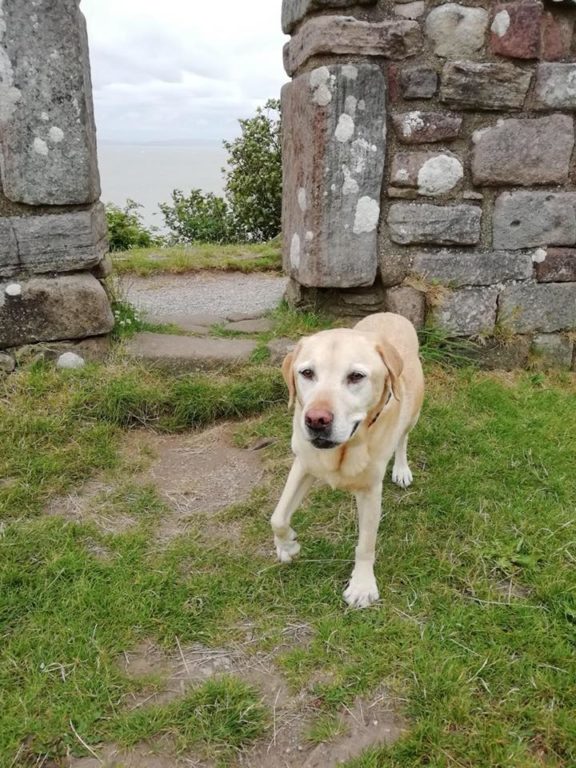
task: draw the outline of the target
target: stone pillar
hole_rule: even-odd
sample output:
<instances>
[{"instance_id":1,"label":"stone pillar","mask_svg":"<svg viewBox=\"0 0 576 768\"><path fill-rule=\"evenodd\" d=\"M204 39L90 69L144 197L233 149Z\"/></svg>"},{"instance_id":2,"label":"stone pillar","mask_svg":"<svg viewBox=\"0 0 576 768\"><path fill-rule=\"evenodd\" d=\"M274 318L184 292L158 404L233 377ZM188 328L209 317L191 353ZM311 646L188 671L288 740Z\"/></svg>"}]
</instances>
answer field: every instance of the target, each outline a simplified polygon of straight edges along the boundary
<instances>
[{"instance_id":1,"label":"stone pillar","mask_svg":"<svg viewBox=\"0 0 576 768\"><path fill-rule=\"evenodd\" d=\"M106 292L96 276L107 249L107 230L104 208L101 203L86 26L77 0L42 1L0 0L0 349L36 342L85 338L109 333L114 322Z\"/></svg>"},{"instance_id":2,"label":"stone pillar","mask_svg":"<svg viewBox=\"0 0 576 768\"><path fill-rule=\"evenodd\" d=\"M538 356L573 363L576 322L576 192L574 115L576 111L576 3L572 0L465 0L441 3L431 0L283 0L283 30L292 36L284 51L285 68L294 81L284 89L284 265L291 278L290 296L294 302L324 304L335 312L354 315L385 309L404 313L419 325L430 322L452 336L481 338L487 362L503 366L529 362ZM369 149L358 162L357 142L365 142Z\"/></svg>"}]
</instances>

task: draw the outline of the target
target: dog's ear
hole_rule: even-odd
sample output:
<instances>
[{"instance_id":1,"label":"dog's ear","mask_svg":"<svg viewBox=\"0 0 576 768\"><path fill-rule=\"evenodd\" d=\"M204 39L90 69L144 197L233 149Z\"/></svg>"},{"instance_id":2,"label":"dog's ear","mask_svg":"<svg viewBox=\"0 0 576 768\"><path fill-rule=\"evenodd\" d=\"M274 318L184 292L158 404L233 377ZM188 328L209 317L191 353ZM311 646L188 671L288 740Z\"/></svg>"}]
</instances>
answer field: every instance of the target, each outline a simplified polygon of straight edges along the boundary
<instances>
[{"instance_id":1,"label":"dog's ear","mask_svg":"<svg viewBox=\"0 0 576 768\"><path fill-rule=\"evenodd\" d=\"M400 355L394 346L385 342L382 342L377 345L377 350L389 372L391 391L396 400L399 400L399 378L403 369L403 361Z\"/></svg>"},{"instance_id":2,"label":"dog's ear","mask_svg":"<svg viewBox=\"0 0 576 768\"><path fill-rule=\"evenodd\" d=\"M296 355L297 347L296 349L288 353L284 359L282 365L282 374L289 391L289 402L288 407L291 408L294 404L296 393L296 386L293 365Z\"/></svg>"}]
</instances>

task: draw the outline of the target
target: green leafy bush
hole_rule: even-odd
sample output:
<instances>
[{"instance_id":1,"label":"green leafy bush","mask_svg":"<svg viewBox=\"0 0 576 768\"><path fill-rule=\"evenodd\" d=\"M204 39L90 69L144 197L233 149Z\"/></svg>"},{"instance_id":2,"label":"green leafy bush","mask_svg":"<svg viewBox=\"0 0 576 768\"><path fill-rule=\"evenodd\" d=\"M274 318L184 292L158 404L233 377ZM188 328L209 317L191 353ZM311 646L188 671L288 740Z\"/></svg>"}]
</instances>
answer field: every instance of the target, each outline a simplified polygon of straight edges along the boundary
<instances>
[{"instance_id":1,"label":"green leafy bush","mask_svg":"<svg viewBox=\"0 0 576 768\"><path fill-rule=\"evenodd\" d=\"M181 243L209 242L223 244L237 241L233 215L226 200L211 193L204 193L198 189L193 189L187 197L181 190L174 190L171 195L173 205L164 203L159 205L167 226L170 230L175 241Z\"/></svg>"},{"instance_id":2,"label":"green leafy bush","mask_svg":"<svg viewBox=\"0 0 576 768\"><path fill-rule=\"evenodd\" d=\"M152 229L147 229L144 224L139 210L143 206L128 198L123 208L111 203L106 204L106 214L108 226L109 242L109 251L123 251L135 248L150 247L160 243L160 239Z\"/></svg>"},{"instance_id":3,"label":"green leafy bush","mask_svg":"<svg viewBox=\"0 0 576 768\"><path fill-rule=\"evenodd\" d=\"M282 183L282 167L280 125L280 101L270 99L263 108L258 108L255 117L240 121L242 135L231 142L223 142L229 154L228 161L229 169L226 180L226 193L240 236L244 239L254 241L268 241L277 236L281 229Z\"/></svg>"},{"instance_id":4,"label":"green leafy bush","mask_svg":"<svg viewBox=\"0 0 576 768\"><path fill-rule=\"evenodd\" d=\"M217 196L194 188L187 197L180 189L172 192L172 204L159 205L174 242L187 244L199 242L227 243L238 242L263 242L271 240L279 234L281 229L282 183L282 171L280 125L280 101L270 99L263 107L259 107L254 117L240 121L241 135L231 142L223 142L228 154L228 168L226 172L225 197Z\"/></svg>"}]
</instances>

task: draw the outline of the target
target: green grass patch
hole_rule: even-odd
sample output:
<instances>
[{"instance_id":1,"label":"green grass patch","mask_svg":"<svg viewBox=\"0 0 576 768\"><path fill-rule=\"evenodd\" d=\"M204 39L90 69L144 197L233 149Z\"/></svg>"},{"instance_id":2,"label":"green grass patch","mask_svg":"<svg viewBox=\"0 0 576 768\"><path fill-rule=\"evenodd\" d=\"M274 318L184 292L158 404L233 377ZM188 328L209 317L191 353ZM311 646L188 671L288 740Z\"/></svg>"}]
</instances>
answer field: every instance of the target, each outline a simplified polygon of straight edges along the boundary
<instances>
[{"instance_id":1,"label":"green grass patch","mask_svg":"<svg viewBox=\"0 0 576 768\"><path fill-rule=\"evenodd\" d=\"M118 720L115 724L110 735L117 742L129 746L146 739L168 735L174 737L179 751L200 747L207 756L219 759L231 757L235 751L252 742L266 730L268 714L261 701L261 694L251 686L232 676L226 676L207 681L175 701L165 706L153 706L128 713Z\"/></svg>"},{"instance_id":2,"label":"green grass patch","mask_svg":"<svg viewBox=\"0 0 576 768\"><path fill-rule=\"evenodd\" d=\"M237 271L246 273L257 272L281 272L281 246L277 240L262 244L241 244L233 245L199 244L191 246L183 246L144 248L138 248L111 254L115 272L122 275L131 274L145 277L160 273L169 273L178 274L202 270Z\"/></svg>"},{"instance_id":3,"label":"green grass patch","mask_svg":"<svg viewBox=\"0 0 576 768\"><path fill-rule=\"evenodd\" d=\"M0 382L3 391L0 406L0 518L14 518L38 513L47 500L79 484L99 470L111 470L118 465L119 428L146 426L169 431L177 431L204 426L220 419L248 416L285 401L285 393L281 374L277 369L264 365L249 366L235 376L173 376L126 363L104 365L89 365L77 371L57 371L53 367L41 364L19 372Z\"/></svg>"},{"instance_id":4,"label":"green grass patch","mask_svg":"<svg viewBox=\"0 0 576 768\"><path fill-rule=\"evenodd\" d=\"M280 381L259 402L252 389L265 374L258 368L235 379L175 379L121 366L58 373L41 367L15 375L4 384L0 421L2 478L11 477L12 498L0 536L0 765L33 765L40 759L87 754L74 732L93 747L110 738L124 744L171 734L178 746L233 763L235 750L257 737L269 722L259 692L234 679L214 680L169 703L127 712L128 695L150 685L125 676L117 656L150 637L172 651L191 642L221 648L241 640L248 624L254 639L249 650L271 650L289 624L306 622L312 630L308 644L283 646L278 664L295 690L318 680L313 689L318 714L309 736L315 742L334 734L339 708L385 687L392 692L410 727L405 737L390 748L376 748L349 764L355 768L489 768L570 768L576 764L576 587L575 566L576 448L576 384L573 376L493 374L429 367L427 401L409 452L416 483L406 492L386 481L376 571L382 598L371 610L347 611L340 596L350 572L357 537L351 496L324 488L315 489L294 520L302 546L301 558L289 567L274 564L268 519L289 466L290 417L282 405L241 430L244 445L256 436L274 438L270 483L218 520L241 526L234 540L204 541L201 522L162 550L153 539L154 517L162 514L152 491L136 494L129 486L106 502L141 521L130 533L104 534L94 526L25 515L40 509L41 502L117 459L114 446L124 426L142 423L176 428L208 422L216 414L249 412L284 395Z\"/></svg>"}]
</instances>

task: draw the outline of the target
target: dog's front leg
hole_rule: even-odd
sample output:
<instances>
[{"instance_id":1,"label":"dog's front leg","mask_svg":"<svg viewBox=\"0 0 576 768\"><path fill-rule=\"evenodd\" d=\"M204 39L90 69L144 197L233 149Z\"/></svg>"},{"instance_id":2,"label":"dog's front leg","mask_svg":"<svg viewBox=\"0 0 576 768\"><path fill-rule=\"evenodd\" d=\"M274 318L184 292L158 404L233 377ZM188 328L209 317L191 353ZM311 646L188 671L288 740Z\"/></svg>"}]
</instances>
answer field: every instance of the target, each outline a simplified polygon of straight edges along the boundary
<instances>
[{"instance_id":1,"label":"dog's front leg","mask_svg":"<svg viewBox=\"0 0 576 768\"><path fill-rule=\"evenodd\" d=\"M299 459L296 458L291 469L283 492L271 519L271 523L278 559L282 562L289 562L300 552L300 546L296 539L296 533L289 527L292 516L312 486L314 478L305 471Z\"/></svg>"},{"instance_id":2,"label":"dog's front leg","mask_svg":"<svg viewBox=\"0 0 576 768\"><path fill-rule=\"evenodd\" d=\"M379 593L374 574L375 553L377 534L381 515L382 482L368 491L362 491L355 494L357 503L359 527L359 538L356 550L355 564L349 584L344 593L344 599L351 606L361 608L368 606L379 599Z\"/></svg>"}]
</instances>

